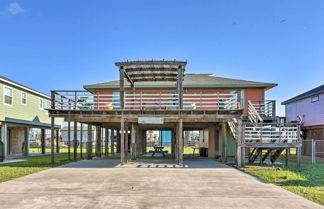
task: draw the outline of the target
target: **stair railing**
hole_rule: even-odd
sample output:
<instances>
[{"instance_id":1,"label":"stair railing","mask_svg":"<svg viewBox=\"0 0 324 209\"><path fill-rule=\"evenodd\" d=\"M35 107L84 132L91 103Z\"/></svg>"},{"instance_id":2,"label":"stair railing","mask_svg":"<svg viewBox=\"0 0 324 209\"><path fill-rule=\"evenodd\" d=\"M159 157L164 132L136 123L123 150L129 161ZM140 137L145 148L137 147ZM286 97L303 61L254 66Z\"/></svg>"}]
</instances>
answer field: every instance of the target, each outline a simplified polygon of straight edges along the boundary
<instances>
[{"instance_id":1,"label":"stair railing","mask_svg":"<svg viewBox=\"0 0 324 209\"><path fill-rule=\"evenodd\" d=\"M228 123L230 130L236 140L237 136L237 120L238 119L234 118L230 121L228 121Z\"/></svg>"},{"instance_id":2,"label":"stair railing","mask_svg":"<svg viewBox=\"0 0 324 209\"><path fill-rule=\"evenodd\" d=\"M251 101L249 99L248 102L248 117L251 123L253 124L257 124L261 122L262 124L263 120L262 117L260 115L253 105Z\"/></svg>"}]
</instances>

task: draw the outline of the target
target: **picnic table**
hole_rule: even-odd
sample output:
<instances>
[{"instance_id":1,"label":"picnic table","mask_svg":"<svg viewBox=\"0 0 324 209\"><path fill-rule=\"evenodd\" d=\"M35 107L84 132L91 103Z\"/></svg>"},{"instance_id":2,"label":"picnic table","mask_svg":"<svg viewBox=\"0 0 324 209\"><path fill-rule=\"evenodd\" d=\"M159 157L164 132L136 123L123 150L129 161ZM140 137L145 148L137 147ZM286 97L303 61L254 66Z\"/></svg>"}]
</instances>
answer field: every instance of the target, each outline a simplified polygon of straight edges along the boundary
<instances>
[{"instance_id":1,"label":"picnic table","mask_svg":"<svg viewBox=\"0 0 324 209\"><path fill-rule=\"evenodd\" d=\"M154 150L152 153L152 157L153 155L154 157L155 153L162 153L163 157L165 157L165 153L167 153L167 151L163 151L164 147L160 146L153 146Z\"/></svg>"}]
</instances>

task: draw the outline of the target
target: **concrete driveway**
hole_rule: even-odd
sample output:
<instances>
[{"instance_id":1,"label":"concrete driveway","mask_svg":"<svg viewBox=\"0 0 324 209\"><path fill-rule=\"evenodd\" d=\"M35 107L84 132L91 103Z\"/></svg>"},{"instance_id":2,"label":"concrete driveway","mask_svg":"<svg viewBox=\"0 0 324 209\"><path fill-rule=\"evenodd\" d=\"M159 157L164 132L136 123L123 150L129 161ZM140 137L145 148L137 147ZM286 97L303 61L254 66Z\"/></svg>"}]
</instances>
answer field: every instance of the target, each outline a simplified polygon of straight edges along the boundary
<instances>
[{"instance_id":1,"label":"concrete driveway","mask_svg":"<svg viewBox=\"0 0 324 209\"><path fill-rule=\"evenodd\" d=\"M64 166L47 170L0 184L0 208L61 208L180 208L256 208L260 209L273 208L277 209L282 208L296 209L301 208L310 208L314 209L322 207L303 198L271 184L265 183L255 178L213 160L195 160L185 161L186 168L180 168L172 162L157 160L153 162L142 161L128 164L124 167L120 167L117 160L99 160L74 162Z\"/></svg>"}]
</instances>

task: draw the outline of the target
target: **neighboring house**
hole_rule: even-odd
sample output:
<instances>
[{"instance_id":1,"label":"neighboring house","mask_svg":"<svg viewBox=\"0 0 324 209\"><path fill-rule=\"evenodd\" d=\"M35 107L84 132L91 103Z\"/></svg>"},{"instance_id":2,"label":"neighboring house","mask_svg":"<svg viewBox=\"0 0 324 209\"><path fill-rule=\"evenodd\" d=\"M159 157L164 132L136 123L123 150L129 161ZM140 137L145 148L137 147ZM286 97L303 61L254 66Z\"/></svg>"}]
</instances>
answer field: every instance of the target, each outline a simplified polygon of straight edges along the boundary
<instances>
[{"instance_id":1,"label":"neighboring house","mask_svg":"<svg viewBox=\"0 0 324 209\"><path fill-rule=\"evenodd\" d=\"M68 126L65 126L61 128L61 141L67 144L68 140L69 140L68 135ZM85 144L87 140L88 136L88 132L87 127L86 125L82 125L82 144ZM77 126L77 140L79 144L81 141L81 126ZM73 143L74 135L74 127L72 124L70 127L70 142ZM95 129L93 126L92 129L91 138L94 139L95 137Z\"/></svg>"},{"instance_id":2,"label":"neighboring house","mask_svg":"<svg viewBox=\"0 0 324 209\"><path fill-rule=\"evenodd\" d=\"M49 114L46 109L51 107L51 98L47 95L28 87L0 75L0 138L4 153L3 154L5 158L9 154L18 154L23 153L24 155L28 155L29 149L29 142L30 128L41 128L45 136L45 129L50 129L51 127ZM55 129L60 129L60 119L56 119L55 124Z\"/></svg>"},{"instance_id":3,"label":"neighboring house","mask_svg":"<svg viewBox=\"0 0 324 209\"><path fill-rule=\"evenodd\" d=\"M294 97L283 102L282 101L282 105L285 105L285 114L287 122L296 121L300 119L302 120L302 125L301 130L303 131L303 135L304 139L309 139L324 140L324 85L315 88L311 90ZM304 154L310 155L311 150L310 143L306 143L304 149ZM323 152L324 151L324 147L322 146Z\"/></svg>"},{"instance_id":4,"label":"neighboring house","mask_svg":"<svg viewBox=\"0 0 324 209\"><path fill-rule=\"evenodd\" d=\"M260 155L263 161L268 157L274 162L283 151L293 147L300 150L300 141L298 133L299 124L294 124L288 128L277 119L275 109L275 101L265 99L265 92L278 84L219 77L209 74L185 74L187 62L179 61L151 61L131 61L114 63L119 69L119 80L111 81L83 86L86 91L52 91L55 98L54 109L49 110L53 117L62 117L67 121L71 120L94 126L99 130L103 128L117 131L117 149L121 154L121 163L126 162L128 158L135 159L145 154L148 140L146 136L149 130L171 130L171 156L182 164L184 145L187 141L184 131L191 131L199 134L200 139L199 146L208 151L207 156L213 158L220 158L223 162L227 162L227 157L235 157L239 166L244 162L244 155L249 149L254 150L249 157L253 163ZM96 141L96 156L101 157L100 142ZM300 156L298 156L298 165L300 165ZM266 155L262 157L266 150Z\"/></svg>"}]
</instances>

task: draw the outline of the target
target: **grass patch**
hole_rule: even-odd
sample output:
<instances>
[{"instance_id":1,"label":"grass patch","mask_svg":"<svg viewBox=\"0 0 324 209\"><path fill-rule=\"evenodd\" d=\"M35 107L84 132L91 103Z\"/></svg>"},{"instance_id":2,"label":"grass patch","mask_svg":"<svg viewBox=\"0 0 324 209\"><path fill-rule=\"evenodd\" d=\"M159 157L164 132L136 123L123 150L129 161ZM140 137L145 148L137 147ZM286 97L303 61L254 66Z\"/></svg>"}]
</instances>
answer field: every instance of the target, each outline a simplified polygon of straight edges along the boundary
<instances>
[{"instance_id":1,"label":"grass patch","mask_svg":"<svg viewBox=\"0 0 324 209\"><path fill-rule=\"evenodd\" d=\"M184 152L182 153L187 154L191 154L193 153L193 149L190 147L184 147ZM169 146L164 146L164 150L163 148L164 151L168 151L169 154L171 154L171 147ZM154 151L154 148L152 147L148 147L146 148L147 152L152 151ZM196 156L197 154L198 156L199 152L197 149L195 152Z\"/></svg>"},{"instance_id":2,"label":"grass patch","mask_svg":"<svg viewBox=\"0 0 324 209\"><path fill-rule=\"evenodd\" d=\"M266 181L274 184L294 193L304 197L314 202L324 205L324 162L320 162L314 165L310 164L308 159L303 159L302 170L298 171L295 157L290 157L288 166L283 165L273 166L264 166L248 165L243 168L239 168L243 171Z\"/></svg>"},{"instance_id":3,"label":"grass patch","mask_svg":"<svg viewBox=\"0 0 324 209\"><path fill-rule=\"evenodd\" d=\"M51 163L51 157L50 155L42 156L24 157L19 159L26 159L26 161L17 162L13 163L1 164L0 167L0 182L8 181L9 180L24 176L54 167L69 163L67 154L56 154L55 157L55 163L53 166ZM78 153L78 160L80 156Z\"/></svg>"}]
</instances>

